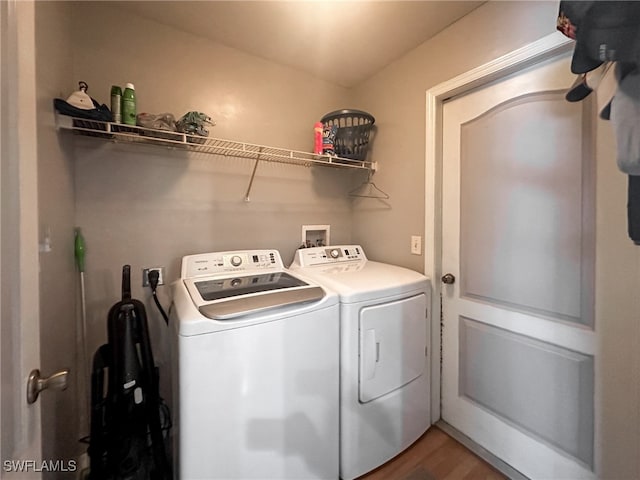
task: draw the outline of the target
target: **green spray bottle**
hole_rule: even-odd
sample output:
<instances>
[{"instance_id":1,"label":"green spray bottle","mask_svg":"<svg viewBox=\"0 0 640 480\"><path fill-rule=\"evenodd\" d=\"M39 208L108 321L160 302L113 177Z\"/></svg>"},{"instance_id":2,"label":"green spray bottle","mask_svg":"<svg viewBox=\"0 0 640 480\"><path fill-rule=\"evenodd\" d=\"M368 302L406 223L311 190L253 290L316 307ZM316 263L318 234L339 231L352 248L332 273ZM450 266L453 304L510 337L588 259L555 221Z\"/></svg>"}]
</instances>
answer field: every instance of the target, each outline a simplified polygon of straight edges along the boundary
<instances>
[{"instance_id":1,"label":"green spray bottle","mask_svg":"<svg viewBox=\"0 0 640 480\"><path fill-rule=\"evenodd\" d=\"M133 83L127 83L124 91L122 97L122 121L124 124L136 126L136 102L135 89Z\"/></svg>"}]
</instances>

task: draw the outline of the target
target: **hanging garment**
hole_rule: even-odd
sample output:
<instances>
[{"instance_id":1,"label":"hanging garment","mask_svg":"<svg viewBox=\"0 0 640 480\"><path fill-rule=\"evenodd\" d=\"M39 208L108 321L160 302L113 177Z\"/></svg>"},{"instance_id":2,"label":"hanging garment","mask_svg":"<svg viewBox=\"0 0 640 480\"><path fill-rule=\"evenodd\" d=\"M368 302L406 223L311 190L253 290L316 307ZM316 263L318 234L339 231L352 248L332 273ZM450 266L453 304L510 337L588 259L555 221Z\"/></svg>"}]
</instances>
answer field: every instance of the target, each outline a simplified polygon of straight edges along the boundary
<instances>
[{"instance_id":1,"label":"hanging garment","mask_svg":"<svg viewBox=\"0 0 640 480\"><path fill-rule=\"evenodd\" d=\"M617 92L611 103L611 112L610 117L616 138L617 150L617 165L622 172L629 174L628 181L628 198L627 207L628 235L635 245L640 245L640 68L635 65L618 64L616 70L620 78ZM625 67L634 69L630 73L625 73Z\"/></svg>"},{"instance_id":2,"label":"hanging garment","mask_svg":"<svg viewBox=\"0 0 640 480\"><path fill-rule=\"evenodd\" d=\"M600 119L611 120L616 138L617 152L616 161L619 169L629 175L627 212L629 237L640 246L640 1L597 1L561 0L556 28L575 42L570 71L580 74L565 96L568 101L582 101L595 89ZM595 70L602 66L605 70L601 73Z\"/></svg>"},{"instance_id":3,"label":"hanging garment","mask_svg":"<svg viewBox=\"0 0 640 480\"><path fill-rule=\"evenodd\" d=\"M617 148L617 166L623 172L630 175L640 175L640 68L636 67L629 73L623 74L624 65L619 64L616 69L621 72L617 91L611 103L610 119L615 133Z\"/></svg>"},{"instance_id":4,"label":"hanging garment","mask_svg":"<svg viewBox=\"0 0 640 480\"><path fill-rule=\"evenodd\" d=\"M556 28L568 37L576 40L571 67L573 73L581 74L591 71L607 61L620 61L636 63L640 63L640 1L597 1L561 0Z\"/></svg>"}]
</instances>

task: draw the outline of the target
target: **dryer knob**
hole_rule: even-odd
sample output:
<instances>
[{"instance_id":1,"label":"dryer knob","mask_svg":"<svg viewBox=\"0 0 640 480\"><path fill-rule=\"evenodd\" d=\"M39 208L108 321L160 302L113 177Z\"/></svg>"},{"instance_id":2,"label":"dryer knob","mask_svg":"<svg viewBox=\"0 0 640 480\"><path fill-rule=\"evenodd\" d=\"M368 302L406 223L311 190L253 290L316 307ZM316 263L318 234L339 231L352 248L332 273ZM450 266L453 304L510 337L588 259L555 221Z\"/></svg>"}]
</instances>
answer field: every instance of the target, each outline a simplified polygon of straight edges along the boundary
<instances>
[{"instance_id":1,"label":"dryer knob","mask_svg":"<svg viewBox=\"0 0 640 480\"><path fill-rule=\"evenodd\" d=\"M232 265L232 266L236 267L242 264L242 259L240 256L236 255L235 255L231 257L230 262Z\"/></svg>"},{"instance_id":2,"label":"dryer knob","mask_svg":"<svg viewBox=\"0 0 640 480\"><path fill-rule=\"evenodd\" d=\"M334 249L330 250L330 256L333 258L338 258L340 255L340 251L337 249Z\"/></svg>"}]
</instances>

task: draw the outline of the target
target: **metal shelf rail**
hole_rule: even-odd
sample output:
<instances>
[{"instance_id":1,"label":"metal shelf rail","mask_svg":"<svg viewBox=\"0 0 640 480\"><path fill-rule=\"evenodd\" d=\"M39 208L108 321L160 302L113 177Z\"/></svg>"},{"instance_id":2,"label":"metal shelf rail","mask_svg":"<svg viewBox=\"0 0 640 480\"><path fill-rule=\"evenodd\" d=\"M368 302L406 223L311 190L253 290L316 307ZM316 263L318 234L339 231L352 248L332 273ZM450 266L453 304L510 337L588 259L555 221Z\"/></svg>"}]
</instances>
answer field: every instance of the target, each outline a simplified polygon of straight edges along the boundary
<instances>
[{"instance_id":1,"label":"metal shelf rail","mask_svg":"<svg viewBox=\"0 0 640 480\"><path fill-rule=\"evenodd\" d=\"M315 165L327 167L367 170L374 173L377 167L375 162L350 159L328 155L317 155L312 153L235 141L187 134L163 130L157 130L136 126L71 117L56 112L56 129L61 130L69 130L79 135L99 138L116 142L125 142L135 144L155 145L213 155L220 155L251 159L255 161L245 200L249 202L249 196L258 163L262 161L282 163L309 167Z\"/></svg>"}]
</instances>

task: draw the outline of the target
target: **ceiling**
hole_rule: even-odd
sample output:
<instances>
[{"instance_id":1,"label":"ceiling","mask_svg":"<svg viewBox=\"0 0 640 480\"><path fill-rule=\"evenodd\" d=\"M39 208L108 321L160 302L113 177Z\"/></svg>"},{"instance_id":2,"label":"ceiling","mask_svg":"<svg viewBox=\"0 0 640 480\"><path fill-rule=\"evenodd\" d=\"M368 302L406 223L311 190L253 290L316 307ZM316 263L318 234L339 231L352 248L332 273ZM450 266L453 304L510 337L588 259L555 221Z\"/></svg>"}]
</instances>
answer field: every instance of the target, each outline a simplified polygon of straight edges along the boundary
<instances>
[{"instance_id":1,"label":"ceiling","mask_svg":"<svg viewBox=\"0 0 640 480\"><path fill-rule=\"evenodd\" d=\"M351 87L370 77L382 68L416 47L480 5L483 1L361 1L338 0L256 1L141 1L109 2L112 9L115 5L144 17L212 40L262 58L299 69L342 86Z\"/></svg>"}]
</instances>

